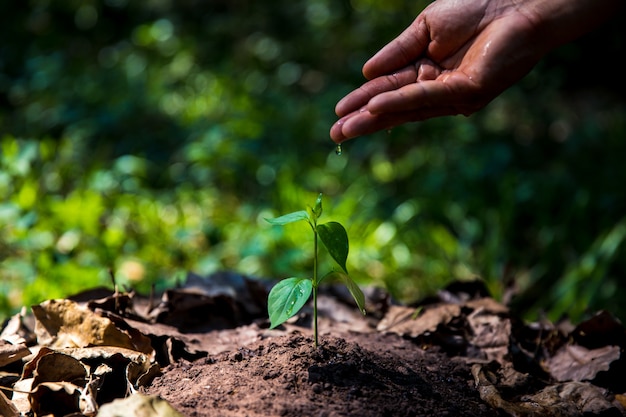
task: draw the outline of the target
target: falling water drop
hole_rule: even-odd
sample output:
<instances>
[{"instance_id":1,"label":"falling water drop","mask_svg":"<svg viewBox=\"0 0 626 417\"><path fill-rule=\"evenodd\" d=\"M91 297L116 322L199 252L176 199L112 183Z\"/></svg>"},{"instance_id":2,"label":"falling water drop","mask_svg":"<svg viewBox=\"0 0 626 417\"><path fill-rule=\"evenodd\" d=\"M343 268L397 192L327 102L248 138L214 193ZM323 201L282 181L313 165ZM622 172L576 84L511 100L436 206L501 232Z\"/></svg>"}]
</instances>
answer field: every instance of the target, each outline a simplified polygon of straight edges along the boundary
<instances>
[{"instance_id":1,"label":"falling water drop","mask_svg":"<svg viewBox=\"0 0 626 417\"><path fill-rule=\"evenodd\" d=\"M342 146L341 144L337 144L336 147L335 151L336 155L341 155L342 153Z\"/></svg>"}]
</instances>

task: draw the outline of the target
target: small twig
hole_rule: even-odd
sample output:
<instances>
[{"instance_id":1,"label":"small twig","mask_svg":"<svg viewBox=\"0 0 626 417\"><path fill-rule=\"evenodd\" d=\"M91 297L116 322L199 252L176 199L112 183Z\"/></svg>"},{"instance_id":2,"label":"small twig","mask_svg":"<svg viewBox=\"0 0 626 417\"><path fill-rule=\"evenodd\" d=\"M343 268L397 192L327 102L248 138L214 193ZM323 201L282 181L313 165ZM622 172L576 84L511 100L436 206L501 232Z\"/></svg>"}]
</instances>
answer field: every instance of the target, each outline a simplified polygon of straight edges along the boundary
<instances>
[{"instance_id":1,"label":"small twig","mask_svg":"<svg viewBox=\"0 0 626 417\"><path fill-rule=\"evenodd\" d=\"M109 268L109 275L111 279L114 289L114 293L113 295L115 303L115 309L116 313L119 313L119 295L118 288L116 283L115 276L113 269L114 268Z\"/></svg>"},{"instance_id":2,"label":"small twig","mask_svg":"<svg viewBox=\"0 0 626 417\"><path fill-rule=\"evenodd\" d=\"M152 312L155 307L155 282L151 283L150 293L149 300L148 308L148 312Z\"/></svg>"}]
</instances>

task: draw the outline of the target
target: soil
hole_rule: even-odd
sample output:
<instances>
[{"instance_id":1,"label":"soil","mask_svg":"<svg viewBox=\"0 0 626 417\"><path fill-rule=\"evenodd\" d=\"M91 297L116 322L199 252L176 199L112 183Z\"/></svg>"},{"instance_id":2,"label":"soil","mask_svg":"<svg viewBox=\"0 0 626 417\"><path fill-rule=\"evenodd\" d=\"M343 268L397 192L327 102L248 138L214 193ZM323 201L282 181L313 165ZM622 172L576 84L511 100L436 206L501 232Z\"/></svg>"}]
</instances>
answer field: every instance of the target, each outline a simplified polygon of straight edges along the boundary
<instances>
[{"instance_id":1,"label":"soil","mask_svg":"<svg viewBox=\"0 0 626 417\"><path fill-rule=\"evenodd\" d=\"M161 396L186 416L318 416L322 417L351 416L498 416L497 412L490 408L482 401L473 385L469 367L463 360L448 357L444 354L421 349L413 343L396 335L347 333L323 336L319 347L315 348L313 338L306 332L295 331L291 334L265 338L259 334L261 340L234 350L193 362L181 362L168 366L145 392Z\"/></svg>"}]
</instances>

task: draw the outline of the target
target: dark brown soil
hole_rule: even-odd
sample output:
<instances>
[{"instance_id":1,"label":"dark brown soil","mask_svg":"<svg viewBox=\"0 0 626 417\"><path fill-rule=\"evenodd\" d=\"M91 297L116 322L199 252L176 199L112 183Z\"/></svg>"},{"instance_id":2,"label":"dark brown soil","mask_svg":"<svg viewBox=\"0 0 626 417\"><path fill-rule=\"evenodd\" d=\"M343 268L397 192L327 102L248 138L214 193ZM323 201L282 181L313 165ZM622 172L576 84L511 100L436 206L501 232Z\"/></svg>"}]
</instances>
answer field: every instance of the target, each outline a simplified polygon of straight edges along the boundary
<instances>
[{"instance_id":1,"label":"dark brown soil","mask_svg":"<svg viewBox=\"0 0 626 417\"><path fill-rule=\"evenodd\" d=\"M166 367L162 375L145 392L159 395L184 414L190 416L363 416L494 416L499 415L481 400L473 384L469 366L461 359L450 358L440 353L422 350L413 343L396 335L348 333L322 337L319 347L315 348L312 336L296 331L287 335L263 338L258 342L194 362L182 362Z\"/></svg>"}]
</instances>

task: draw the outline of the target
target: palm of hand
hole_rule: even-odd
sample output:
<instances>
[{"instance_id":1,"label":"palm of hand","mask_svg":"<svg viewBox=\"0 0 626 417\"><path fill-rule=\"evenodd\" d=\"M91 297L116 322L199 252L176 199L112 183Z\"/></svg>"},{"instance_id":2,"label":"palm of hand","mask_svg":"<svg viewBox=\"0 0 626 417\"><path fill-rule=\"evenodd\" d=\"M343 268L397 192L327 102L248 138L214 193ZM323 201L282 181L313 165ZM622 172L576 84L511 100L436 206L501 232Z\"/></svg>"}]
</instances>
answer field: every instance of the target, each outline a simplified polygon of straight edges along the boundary
<instances>
[{"instance_id":1,"label":"palm of hand","mask_svg":"<svg viewBox=\"0 0 626 417\"><path fill-rule=\"evenodd\" d=\"M538 60L540 55L536 50L527 48L528 38L532 32L532 23L524 14L517 11L473 6L471 10L466 7L459 7L454 0L446 2L439 0L427 8L409 28L366 63L362 72L370 80L339 102L335 110L341 118L331 129L331 137L339 142L352 137L370 133L408 122L446 115L463 114L468 115L482 108L506 88L526 74Z\"/></svg>"}]
</instances>

